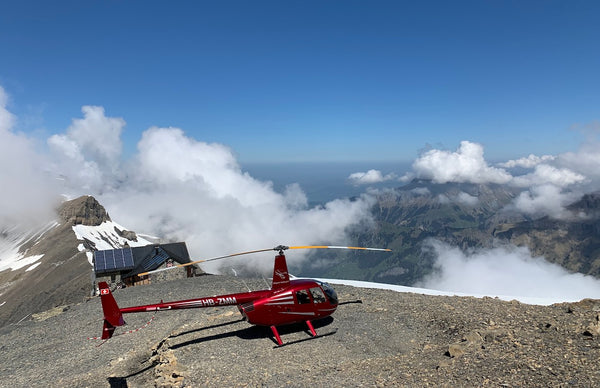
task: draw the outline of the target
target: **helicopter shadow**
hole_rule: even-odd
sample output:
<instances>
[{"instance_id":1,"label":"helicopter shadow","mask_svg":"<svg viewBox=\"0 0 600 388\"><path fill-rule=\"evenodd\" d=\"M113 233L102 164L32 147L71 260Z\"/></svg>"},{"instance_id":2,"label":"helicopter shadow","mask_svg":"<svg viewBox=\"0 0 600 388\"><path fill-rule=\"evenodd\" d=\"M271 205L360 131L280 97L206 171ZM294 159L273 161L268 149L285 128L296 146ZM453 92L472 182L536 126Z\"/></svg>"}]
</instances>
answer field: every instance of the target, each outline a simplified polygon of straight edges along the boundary
<instances>
[{"instance_id":1,"label":"helicopter shadow","mask_svg":"<svg viewBox=\"0 0 600 388\"><path fill-rule=\"evenodd\" d=\"M110 388L128 388L128 386L127 379L142 374L147 371L153 368L154 368L155 364L150 364L150 365L126 376L118 377L109 377L108 376L107 381L109 384Z\"/></svg>"},{"instance_id":2,"label":"helicopter shadow","mask_svg":"<svg viewBox=\"0 0 600 388\"><path fill-rule=\"evenodd\" d=\"M233 337L237 337L246 340L252 340L269 338L276 344L275 348L279 347L269 327L252 325L241 329L235 330L191 339L183 342L170 345L169 348L173 350L206 342L216 340ZM290 345L318 338L335 334L337 330L317 335L317 337L312 337L305 323L297 323L283 326L278 326L278 331L282 337L286 335L303 331L307 334L307 338L291 341L283 344L282 346ZM244 321L244 318L203 327L182 332L168 336L169 340L188 336L208 330L221 328L237 324ZM124 388L128 387L127 380L132 377L139 375L153 368L155 364L150 365L126 376L116 377L110 377L107 379L111 388ZM334 321L333 317L327 317L318 320L312 321L313 326L316 330L328 326Z\"/></svg>"},{"instance_id":3,"label":"helicopter shadow","mask_svg":"<svg viewBox=\"0 0 600 388\"><path fill-rule=\"evenodd\" d=\"M235 337L246 340L254 340L269 337L276 345L277 343L269 327L252 325L245 328L196 338L176 344L171 345L169 349L177 349L210 341L233 337ZM281 336L293 333L303 331L313 339L305 323L297 323L283 326L278 326L278 330ZM217 324L187 331L169 337L175 338L201 332L208 330L236 324L245 320L239 318L238 320ZM312 321L313 327L317 329L330 325L335 320L331 317L327 317L319 320ZM329 333L328 335L335 333Z\"/></svg>"}]
</instances>

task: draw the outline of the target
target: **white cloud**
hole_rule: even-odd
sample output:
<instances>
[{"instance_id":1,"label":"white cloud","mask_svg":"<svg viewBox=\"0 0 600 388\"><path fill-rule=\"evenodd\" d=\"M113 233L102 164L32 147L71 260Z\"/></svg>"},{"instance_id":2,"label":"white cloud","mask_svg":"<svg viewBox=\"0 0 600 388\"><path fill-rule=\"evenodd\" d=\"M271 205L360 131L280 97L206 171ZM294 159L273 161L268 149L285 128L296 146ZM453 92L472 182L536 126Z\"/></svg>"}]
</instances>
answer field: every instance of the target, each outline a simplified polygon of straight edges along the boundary
<instances>
[{"instance_id":1,"label":"white cloud","mask_svg":"<svg viewBox=\"0 0 600 388\"><path fill-rule=\"evenodd\" d=\"M521 193L513 202L514 208L523 213L535 216L542 216L546 215L558 219L569 218L571 214L565 207L579 198L581 194L574 192L563 192L560 187L550 184L545 185L533 186L528 190Z\"/></svg>"},{"instance_id":2,"label":"white cloud","mask_svg":"<svg viewBox=\"0 0 600 388\"><path fill-rule=\"evenodd\" d=\"M113 215L118 215L121 223L135 230L161 235L169 239L186 241L192 255L199 259L241 251L268 247L280 244L296 245L344 242L346 238L346 227L359 222L370 222L371 197L363 197L355 201L345 200L332 201L322 207L308 208L306 196L298 185L289 185L283 193L274 192L271 182L260 181L241 171L230 149L220 144L210 144L187 137L181 129L152 127L144 133L138 145L138 154L126 170L128 179L112 190L101 194L99 199ZM272 261L248 257L238 260L268 270L272 265ZM297 251L288 255L291 262L303 258L304 254Z\"/></svg>"},{"instance_id":3,"label":"white cloud","mask_svg":"<svg viewBox=\"0 0 600 388\"><path fill-rule=\"evenodd\" d=\"M399 182L406 183L412 181L415 177L415 173L411 171L407 172L397 180L401 181Z\"/></svg>"},{"instance_id":4,"label":"white cloud","mask_svg":"<svg viewBox=\"0 0 600 388\"><path fill-rule=\"evenodd\" d=\"M0 216L18 217L26 210L58 198L58 191L49 190L58 176L63 178L61 192L73 196L88 194L96 196L115 220L138 232L161 236L168 240L186 241L192 257L199 259L247 250L266 248L281 244L294 245L324 244L345 245L346 231L353 224L371 222L370 208L373 204L373 197L365 195L355 200L334 200L322 206L310 208L305 194L297 183L287 186L283 192L276 192L271 182L258 180L241 170L232 151L226 145L205 143L187 136L181 129L152 127L143 133L135 156L124 162L122 156L121 134L126 122L122 119L106 116L103 107L83 106L83 118L74 119L64 133L53 135L47 141L51 153L39 156L31 140L10 130L16 118L6 109L7 96L0 87L0 161L4 167L0 171L3 189L0 193ZM239 262L268 271L272 268L272 255L264 254L239 258ZM290 263L303 259L306 254L301 251L292 251L288 253Z\"/></svg>"},{"instance_id":5,"label":"white cloud","mask_svg":"<svg viewBox=\"0 0 600 388\"><path fill-rule=\"evenodd\" d=\"M461 204L468 206L476 206L479 202L479 201L478 197L476 197L464 192L460 192L456 197L456 201Z\"/></svg>"},{"instance_id":6,"label":"white cloud","mask_svg":"<svg viewBox=\"0 0 600 388\"><path fill-rule=\"evenodd\" d=\"M564 300L579 300L585 298L600 298L600 280L577 273L573 274L558 265L547 262L543 257L532 257L528 249L511 246L465 252L436 240L430 240L425 248L432 250L436 257L434 268L435 272L425 278L415 286L444 291L460 292L470 294L557 298Z\"/></svg>"},{"instance_id":7,"label":"white cloud","mask_svg":"<svg viewBox=\"0 0 600 388\"><path fill-rule=\"evenodd\" d=\"M8 132L13 126L15 121L15 117L12 113L8 111L7 106L9 98L8 95L0 85L0 132Z\"/></svg>"},{"instance_id":8,"label":"white cloud","mask_svg":"<svg viewBox=\"0 0 600 388\"><path fill-rule=\"evenodd\" d=\"M426 152L417 159L413 164L413 169L419 178L430 179L436 183L460 182L475 183L508 183L512 178L510 174L504 170L489 166L483 156L483 147L479 144L466 141L462 141L457 151L453 152L433 149Z\"/></svg>"},{"instance_id":9,"label":"white cloud","mask_svg":"<svg viewBox=\"0 0 600 388\"><path fill-rule=\"evenodd\" d=\"M464 192L460 192L453 194L448 193L444 194L441 194L436 197L437 201L441 204L449 204L454 203L470 207L476 206L479 202L479 198Z\"/></svg>"},{"instance_id":10,"label":"white cloud","mask_svg":"<svg viewBox=\"0 0 600 388\"><path fill-rule=\"evenodd\" d=\"M54 170L69 179L71 186L83 188L94 191L100 191L115 180L119 176L121 165L121 154L122 144L120 136L125 124L124 119L105 117L104 108L96 106L82 106L83 119L73 119L72 123L65 133L51 136L48 140L48 145L53 153L54 161Z\"/></svg>"},{"instance_id":11,"label":"white cloud","mask_svg":"<svg viewBox=\"0 0 600 388\"><path fill-rule=\"evenodd\" d=\"M12 131L16 120L15 116L6 107L8 97L3 88L0 87L0 166L0 182L2 182L2 190L0 190L0 220L21 223L39 222L44 223L50 216L52 208L58 197L56 182L50 175L45 172L46 160L36 152L35 142L24 135Z\"/></svg>"},{"instance_id":12,"label":"white cloud","mask_svg":"<svg viewBox=\"0 0 600 388\"><path fill-rule=\"evenodd\" d=\"M391 173L384 176L381 171L372 169L365 172L358 172L350 174L348 178L354 185L358 185L371 184L383 182L395 179L396 178L395 174Z\"/></svg>"},{"instance_id":13,"label":"white cloud","mask_svg":"<svg viewBox=\"0 0 600 388\"><path fill-rule=\"evenodd\" d=\"M413 171L406 174L403 180L416 176L420 178L429 179L436 183L471 183L480 184L491 183L506 184L523 190L509 207L529 215L538 216L548 215L557 218L563 218L572 216L564 207L580 198L586 192L600 190L600 123L594 123L585 127L586 140L577 152L569 152L555 156L549 155L538 156L531 154L526 157L498 164L507 168L520 167L531 171L514 176L503 168L490 167L483 157L483 146L464 140L456 152L433 149L422 154L413 164ZM437 198L441 201L455 201L460 198ZM463 197L464 203L473 202L471 198Z\"/></svg>"},{"instance_id":14,"label":"white cloud","mask_svg":"<svg viewBox=\"0 0 600 388\"><path fill-rule=\"evenodd\" d=\"M429 194L431 194L430 190L426 187L418 187L411 190L411 193L421 196L431 195Z\"/></svg>"},{"instance_id":15,"label":"white cloud","mask_svg":"<svg viewBox=\"0 0 600 388\"><path fill-rule=\"evenodd\" d=\"M540 157L532 154L531 154L526 157L521 158L516 160L510 160L506 162L497 164L501 167L506 168L520 167L525 168L533 168L539 164L552 161L556 159L556 157L551 155L544 155Z\"/></svg>"},{"instance_id":16,"label":"white cloud","mask_svg":"<svg viewBox=\"0 0 600 388\"><path fill-rule=\"evenodd\" d=\"M529 187L539 185L553 185L561 188L580 183L586 180L586 177L571 170L564 168L561 169L545 164L536 165L532 173L514 177L511 183L512 185L520 187Z\"/></svg>"},{"instance_id":17,"label":"white cloud","mask_svg":"<svg viewBox=\"0 0 600 388\"><path fill-rule=\"evenodd\" d=\"M557 162L560 166L568 168L574 171L594 180L592 187L597 190L600 188L598 182L600 178L600 122L593 122L580 129L584 136L584 140L579 148L576 152L568 152L558 155Z\"/></svg>"}]
</instances>

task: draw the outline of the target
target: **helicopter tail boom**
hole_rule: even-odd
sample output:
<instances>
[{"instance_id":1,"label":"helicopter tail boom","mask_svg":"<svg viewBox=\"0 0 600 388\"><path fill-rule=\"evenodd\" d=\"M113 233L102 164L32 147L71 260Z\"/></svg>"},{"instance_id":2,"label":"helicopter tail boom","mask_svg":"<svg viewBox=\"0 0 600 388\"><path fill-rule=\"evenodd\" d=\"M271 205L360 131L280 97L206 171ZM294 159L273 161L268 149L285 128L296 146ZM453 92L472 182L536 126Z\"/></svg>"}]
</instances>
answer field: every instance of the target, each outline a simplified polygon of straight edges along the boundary
<instances>
[{"instance_id":1,"label":"helicopter tail boom","mask_svg":"<svg viewBox=\"0 0 600 388\"><path fill-rule=\"evenodd\" d=\"M111 338L116 327L121 326L125 324L122 313L113 296L107 283L105 282L99 282L98 286L99 286L101 300L104 316L104 323L102 335L101 339L107 339Z\"/></svg>"}]
</instances>

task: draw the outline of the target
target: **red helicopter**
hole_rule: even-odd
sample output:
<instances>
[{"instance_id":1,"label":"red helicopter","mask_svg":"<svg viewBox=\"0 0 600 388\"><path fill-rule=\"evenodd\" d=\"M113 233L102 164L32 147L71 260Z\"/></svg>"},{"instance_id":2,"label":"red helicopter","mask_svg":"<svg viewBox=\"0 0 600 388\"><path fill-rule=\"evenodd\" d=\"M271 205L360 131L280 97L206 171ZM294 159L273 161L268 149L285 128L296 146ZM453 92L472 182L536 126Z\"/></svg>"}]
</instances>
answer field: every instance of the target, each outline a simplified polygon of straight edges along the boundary
<instances>
[{"instance_id":1,"label":"red helicopter","mask_svg":"<svg viewBox=\"0 0 600 388\"><path fill-rule=\"evenodd\" d=\"M117 304L106 282L99 282L101 302L104 314L104 324L101 338L105 340L111 338L116 328L125 324L123 314L141 312L226 306L236 305L245 320L251 324L270 327L278 346L284 345L276 327L286 325L305 322L312 336L317 337L312 321L330 316L336 310L338 303L338 298L334 289L326 283L315 280L303 279L290 280L288 272L284 250L291 249L326 248L331 249L350 249L384 251L392 251L388 249L353 247L327 246L298 246L290 247L281 245L274 248L245 252L202 260L148 272L141 275L199 263L247 254L274 250L278 252L275 257L271 289L169 302L120 308Z\"/></svg>"}]
</instances>

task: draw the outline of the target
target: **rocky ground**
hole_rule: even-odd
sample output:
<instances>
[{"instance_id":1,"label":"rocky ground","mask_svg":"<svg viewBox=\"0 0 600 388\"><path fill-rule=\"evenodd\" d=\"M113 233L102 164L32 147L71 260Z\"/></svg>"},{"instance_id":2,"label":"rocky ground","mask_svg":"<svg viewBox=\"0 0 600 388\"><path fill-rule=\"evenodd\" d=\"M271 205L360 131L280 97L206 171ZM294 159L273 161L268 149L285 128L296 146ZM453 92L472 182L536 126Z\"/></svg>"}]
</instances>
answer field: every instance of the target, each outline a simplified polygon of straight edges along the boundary
<instances>
[{"instance_id":1,"label":"rocky ground","mask_svg":"<svg viewBox=\"0 0 600 388\"><path fill-rule=\"evenodd\" d=\"M283 328L279 331L286 346L276 348L268 328L254 327L241 320L237 309L230 307L162 312L153 317L152 313L125 315L128 325L118 329L118 335L106 342L87 338L101 334L102 316L99 298L94 298L78 304L62 306L0 329L0 386L140 387L155 386L165 387L282 386L475 386L509 387L596 386L600 383L600 370L597 366L600 358L600 301L588 300L576 303L547 306L534 306L488 298L430 296L336 285L341 304L332 317L315 325L320 338L310 339L303 326ZM196 278L119 290L114 294L121 307L201 296L243 291L246 287L239 279L219 276L204 276ZM265 288L264 280L246 281L252 289ZM144 326L150 320L150 325L132 333L125 332Z\"/></svg>"}]
</instances>

